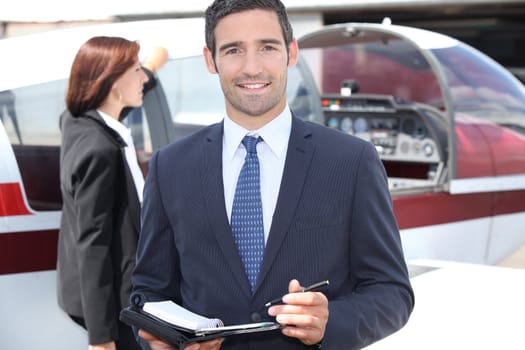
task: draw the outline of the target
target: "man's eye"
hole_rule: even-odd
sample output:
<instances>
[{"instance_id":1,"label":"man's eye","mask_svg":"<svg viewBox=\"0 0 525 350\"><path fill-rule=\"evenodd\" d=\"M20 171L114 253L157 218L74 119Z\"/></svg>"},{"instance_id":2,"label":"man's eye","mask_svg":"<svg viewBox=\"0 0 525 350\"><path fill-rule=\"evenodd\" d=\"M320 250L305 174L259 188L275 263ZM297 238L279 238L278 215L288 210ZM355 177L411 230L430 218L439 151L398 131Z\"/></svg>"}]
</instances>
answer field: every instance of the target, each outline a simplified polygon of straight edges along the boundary
<instances>
[{"instance_id":1,"label":"man's eye","mask_svg":"<svg viewBox=\"0 0 525 350\"><path fill-rule=\"evenodd\" d=\"M262 50L265 51L272 51L276 50L276 48L272 46L264 46Z\"/></svg>"},{"instance_id":2,"label":"man's eye","mask_svg":"<svg viewBox=\"0 0 525 350\"><path fill-rule=\"evenodd\" d=\"M236 48L230 48L232 49L228 49L225 53L227 55L232 55L240 53L238 52L240 51Z\"/></svg>"}]
</instances>

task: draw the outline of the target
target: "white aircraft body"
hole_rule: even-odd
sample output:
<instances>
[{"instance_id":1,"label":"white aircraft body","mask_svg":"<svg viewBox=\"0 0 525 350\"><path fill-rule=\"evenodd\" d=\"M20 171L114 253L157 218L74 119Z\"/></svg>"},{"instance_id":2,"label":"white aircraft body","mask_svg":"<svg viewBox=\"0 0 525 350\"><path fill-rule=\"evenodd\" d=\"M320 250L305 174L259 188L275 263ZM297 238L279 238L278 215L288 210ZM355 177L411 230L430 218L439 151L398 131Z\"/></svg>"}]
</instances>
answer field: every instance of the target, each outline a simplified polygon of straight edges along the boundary
<instances>
[{"instance_id":1,"label":"white aircraft body","mask_svg":"<svg viewBox=\"0 0 525 350\"><path fill-rule=\"evenodd\" d=\"M372 142L380 154L388 174L391 193L407 259L449 260L471 264L494 264L525 242L525 101L525 89L515 78L486 56L452 38L426 31L386 24L349 23L325 27L300 37L301 57L298 65L289 71L288 99L293 111L299 117L321 123ZM202 19L176 19L97 25L36 34L0 40L0 67L0 325L0 349L78 349L87 347L86 334L57 307L55 284L56 247L61 211L59 184L59 164L60 134L58 119L65 107L64 100L67 78L73 57L82 43L94 35L120 36L140 41L143 61L158 46L166 47L170 59L156 74L157 86L145 95L142 113L133 113L126 119L134 134L139 163L146 174L148 159L155 150L201 127L221 120L224 114L223 98L217 77L207 72L202 56L204 25ZM413 277L417 293L421 279L421 275Z\"/></svg>"}]
</instances>

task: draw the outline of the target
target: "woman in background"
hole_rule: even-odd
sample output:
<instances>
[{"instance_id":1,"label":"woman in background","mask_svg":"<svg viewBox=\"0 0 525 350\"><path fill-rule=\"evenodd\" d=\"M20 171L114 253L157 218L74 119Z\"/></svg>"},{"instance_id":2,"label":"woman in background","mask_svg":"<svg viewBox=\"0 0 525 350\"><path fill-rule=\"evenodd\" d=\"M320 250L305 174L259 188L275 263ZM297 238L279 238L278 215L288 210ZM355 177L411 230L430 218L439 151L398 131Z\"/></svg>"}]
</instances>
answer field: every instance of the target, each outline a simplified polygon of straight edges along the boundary
<instances>
[{"instance_id":1,"label":"woman in background","mask_svg":"<svg viewBox=\"0 0 525 350\"><path fill-rule=\"evenodd\" d=\"M87 330L90 350L107 349L131 350L140 348L135 339L131 328L119 321L119 312L128 305L131 286L130 276L135 263L135 255L140 226L140 206L144 179L137 162L136 153L129 129L119 121L124 107L138 107L142 105L144 84L149 80L140 64L138 57L139 47L138 43L117 37L94 37L87 41L79 50L72 65L66 100L67 109L60 117L62 140L60 174L63 208L58 247L58 302L62 309L76 322Z\"/></svg>"}]
</instances>

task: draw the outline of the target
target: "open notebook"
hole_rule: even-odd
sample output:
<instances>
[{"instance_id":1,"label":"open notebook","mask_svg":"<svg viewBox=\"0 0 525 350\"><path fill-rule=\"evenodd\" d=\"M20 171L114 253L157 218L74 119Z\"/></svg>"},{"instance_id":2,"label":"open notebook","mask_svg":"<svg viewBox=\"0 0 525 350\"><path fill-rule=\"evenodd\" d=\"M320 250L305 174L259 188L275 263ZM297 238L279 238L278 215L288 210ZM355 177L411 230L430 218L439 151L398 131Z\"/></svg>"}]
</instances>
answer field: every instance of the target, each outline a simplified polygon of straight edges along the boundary
<instances>
[{"instance_id":1,"label":"open notebook","mask_svg":"<svg viewBox=\"0 0 525 350\"><path fill-rule=\"evenodd\" d=\"M220 319L214 318L208 318L192 312L171 301L161 301L159 302L145 302L142 310L167 322L189 330L197 332L202 329L216 328L225 326Z\"/></svg>"},{"instance_id":2,"label":"open notebook","mask_svg":"<svg viewBox=\"0 0 525 350\"><path fill-rule=\"evenodd\" d=\"M142 308L135 306L131 306L122 310L120 315L120 319L129 325L141 328L162 338L171 343L183 348L186 343L203 341L221 337L225 337L238 334L253 333L273 330L281 328L279 324L274 322L264 322L230 325L225 326L221 320L216 318L209 318L192 312L182 307L171 301L162 301L158 302L145 302Z\"/></svg>"}]
</instances>

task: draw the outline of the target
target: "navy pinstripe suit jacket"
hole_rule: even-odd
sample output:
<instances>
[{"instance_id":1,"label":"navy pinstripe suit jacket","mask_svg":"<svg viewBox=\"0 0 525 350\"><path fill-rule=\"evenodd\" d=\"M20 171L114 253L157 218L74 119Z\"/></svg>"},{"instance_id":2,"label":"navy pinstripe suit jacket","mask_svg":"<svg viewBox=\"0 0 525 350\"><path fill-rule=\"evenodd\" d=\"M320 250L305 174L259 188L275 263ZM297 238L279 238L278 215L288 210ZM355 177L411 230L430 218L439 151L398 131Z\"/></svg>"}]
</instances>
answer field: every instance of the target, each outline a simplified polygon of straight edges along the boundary
<instances>
[{"instance_id":1,"label":"navy pinstripe suit jacket","mask_svg":"<svg viewBox=\"0 0 525 350\"><path fill-rule=\"evenodd\" d=\"M255 292L251 294L249 284L228 223L223 190L222 169L222 123L210 126L155 153L151 161L145 189L142 217L142 230L138 248L137 263L133 276L133 294L145 300L171 299L193 311L208 316L221 318L225 324L245 323L260 320L271 320L263 304L286 293L289 280L296 277L303 286L328 279L331 284L324 291L329 300L329 318L322 349L356 349L371 343L397 330L405 324L413 308L414 298L407 272L384 169L372 144L317 124L302 121L294 117L280 191ZM309 348L297 340L274 332L229 337L222 345L222 349L300 349Z\"/></svg>"}]
</instances>

